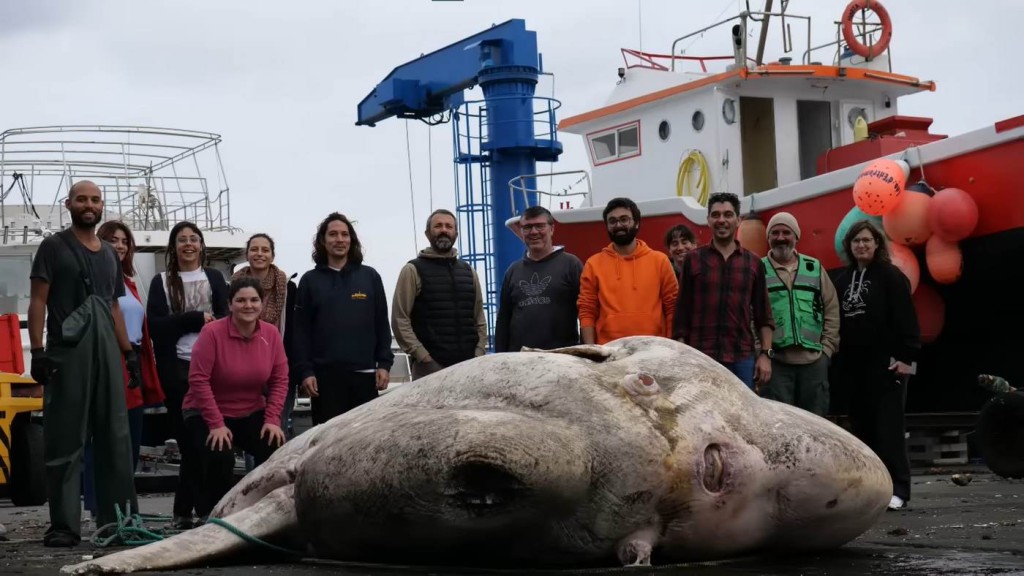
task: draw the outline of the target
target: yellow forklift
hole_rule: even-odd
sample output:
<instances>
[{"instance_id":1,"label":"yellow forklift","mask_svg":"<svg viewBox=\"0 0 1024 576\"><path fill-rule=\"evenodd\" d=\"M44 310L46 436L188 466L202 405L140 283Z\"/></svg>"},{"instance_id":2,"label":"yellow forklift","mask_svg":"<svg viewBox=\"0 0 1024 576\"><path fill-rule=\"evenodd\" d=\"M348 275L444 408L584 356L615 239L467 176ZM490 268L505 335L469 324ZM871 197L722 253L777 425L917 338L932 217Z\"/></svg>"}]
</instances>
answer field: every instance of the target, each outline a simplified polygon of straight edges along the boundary
<instances>
[{"instance_id":1,"label":"yellow forklift","mask_svg":"<svg viewBox=\"0 0 1024 576\"><path fill-rule=\"evenodd\" d=\"M46 503L45 482L45 467L43 454L42 397L33 397L37 385L33 379L22 375L25 371L21 339L19 318L17 314L0 315L0 491L5 492L15 506L29 506L40 505Z\"/></svg>"}]
</instances>

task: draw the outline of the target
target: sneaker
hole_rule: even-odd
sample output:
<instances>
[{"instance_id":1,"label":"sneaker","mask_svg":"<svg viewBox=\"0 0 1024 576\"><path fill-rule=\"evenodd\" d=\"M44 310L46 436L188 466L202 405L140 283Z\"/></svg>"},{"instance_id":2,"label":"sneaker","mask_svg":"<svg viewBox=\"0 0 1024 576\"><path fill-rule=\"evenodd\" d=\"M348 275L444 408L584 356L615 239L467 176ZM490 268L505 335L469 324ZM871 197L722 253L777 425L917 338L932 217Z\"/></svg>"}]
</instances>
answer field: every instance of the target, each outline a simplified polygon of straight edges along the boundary
<instances>
[{"instance_id":1,"label":"sneaker","mask_svg":"<svg viewBox=\"0 0 1024 576\"><path fill-rule=\"evenodd\" d=\"M887 508L890 510L899 510L906 506L906 502L900 497L893 495Z\"/></svg>"}]
</instances>

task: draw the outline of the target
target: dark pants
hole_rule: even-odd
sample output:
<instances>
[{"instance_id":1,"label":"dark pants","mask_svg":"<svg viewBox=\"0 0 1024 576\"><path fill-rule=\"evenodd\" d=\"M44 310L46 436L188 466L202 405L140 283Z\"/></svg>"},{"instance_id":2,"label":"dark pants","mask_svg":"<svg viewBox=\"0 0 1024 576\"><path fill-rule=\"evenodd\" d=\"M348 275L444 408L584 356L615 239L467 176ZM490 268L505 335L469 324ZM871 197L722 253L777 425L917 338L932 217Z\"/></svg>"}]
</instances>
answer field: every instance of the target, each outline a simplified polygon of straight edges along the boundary
<instances>
[{"instance_id":1,"label":"dark pants","mask_svg":"<svg viewBox=\"0 0 1024 576\"><path fill-rule=\"evenodd\" d=\"M721 364L740 379L749 389L754 390L755 388L753 380L753 376L755 361L753 356L748 358Z\"/></svg>"},{"instance_id":2,"label":"dark pants","mask_svg":"<svg viewBox=\"0 0 1024 576\"><path fill-rule=\"evenodd\" d=\"M194 488L196 516L205 519L217 503L234 486L235 448L240 448L253 456L255 467L266 461L276 448L268 444L266 439L259 439L264 422L264 411L260 410L246 417L224 419L225 426L232 432L232 448L214 451L206 444L210 430L201 416L195 415L185 418L185 424L196 459L196 483Z\"/></svg>"},{"instance_id":3,"label":"dark pants","mask_svg":"<svg viewBox=\"0 0 1024 576\"><path fill-rule=\"evenodd\" d=\"M294 408L297 389L295 382L289 382L289 386L288 390L282 411L282 418L281 427L285 435L286 440L290 440L293 436L292 413Z\"/></svg>"},{"instance_id":4,"label":"dark pants","mask_svg":"<svg viewBox=\"0 0 1024 576\"><path fill-rule=\"evenodd\" d=\"M95 483L95 470L93 449L91 441L86 444L84 454L83 485L84 507L95 516L96 512ZM129 431L131 439L133 471L137 470L141 444L144 405L127 410ZM132 510L132 514L139 511Z\"/></svg>"},{"instance_id":5,"label":"dark pants","mask_svg":"<svg viewBox=\"0 0 1024 576\"><path fill-rule=\"evenodd\" d=\"M321 424L339 415L378 397L375 373L365 373L340 370L328 367L315 368L319 396L311 398L311 415L313 425Z\"/></svg>"},{"instance_id":6,"label":"dark pants","mask_svg":"<svg viewBox=\"0 0 1024 576\"><path fill-rule=\"evenodd\" d=\"M87 440L91 438L95 447L97 522L102 525L116 521L115 506L137 508L131 464L131 440L128 428L121 360L115 348L101 359L92 347L77 348L54 346L46 352L55 366L48 383L44 388L44 452L50 524L43 539L64 538L80 541L83 454Z\"/></svg>"},{"instance_id":7,"label":"dark pants","mask_svg":"<svg viewBox=\"0 0 1024 576\"><path fill-rule=\"evenodd\" d=\"M822 353L817 360L809 364L789 364L773 360L771 378L762 395L766 398L795 406L823 417L827 415L829 406L829 390L828 377L829 357Z\"/></svg>"},{"instance_id":8,"label":"dark pants","mask_svg":"<svg viewBox=\"0 0 1024 576\"><path fill-rule=\"evenodd\" d=\"M911 500L911 482L910 466L905 436L905 417L904 410L908 377L902 377L889 370L886 356L851 355L843 352L839 356L840 365L837 370L845 382L843 388L850 393L849 416L853 433L877 454L885 465L893 481L893 494L907 501Z\"/></svg>"},{"instance_id":9,"label":"dark pants","mask_svg":"<svg viewBox=\"0 0 1024 576\"><path fill-rule=\"evenodd\" d=\"M170 434L177 442L180 453L179 477L172 508L174 517L191 519L195 508L194 488L197 484L196 477L197 469L195 452L189 435L185 427L182 412L182 402L189 388L188 375L190 363L184 360L176 359L171 378L160 380L165 394L165 402L170 428Z\"/></svg>"},{"instance_id":10,"label":"dark pants","mask_svg":"<svg viewBox=\"0 0 1024 576\"><path fill-rule=\"evenodd\" d=\"M446 367L433 360L428 362L413 361L411 364L412 380L416 380L437 372L445 368Z\"/></svg>"}]
</instances>

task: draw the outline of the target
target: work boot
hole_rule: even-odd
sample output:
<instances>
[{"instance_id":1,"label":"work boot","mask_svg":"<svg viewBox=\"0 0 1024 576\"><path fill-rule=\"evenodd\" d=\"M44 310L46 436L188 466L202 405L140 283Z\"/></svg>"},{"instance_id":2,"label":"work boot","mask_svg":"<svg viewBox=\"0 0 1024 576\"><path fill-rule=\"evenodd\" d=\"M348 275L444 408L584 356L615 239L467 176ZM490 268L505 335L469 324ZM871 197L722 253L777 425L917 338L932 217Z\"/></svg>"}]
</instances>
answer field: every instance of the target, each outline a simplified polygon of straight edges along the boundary
<instances>
[{"instance_id":1,"label":"work boot","mask_svg":"<svg viewBox=\"0 0 1024 576\"><path fill-rule=\"evenodd\" d=\"M67 532L50 532L44 536L43 541L44 546L49 547L64 547L69 548L77 546L80 542L80 537Z\"/></svg>"}]
</instances>

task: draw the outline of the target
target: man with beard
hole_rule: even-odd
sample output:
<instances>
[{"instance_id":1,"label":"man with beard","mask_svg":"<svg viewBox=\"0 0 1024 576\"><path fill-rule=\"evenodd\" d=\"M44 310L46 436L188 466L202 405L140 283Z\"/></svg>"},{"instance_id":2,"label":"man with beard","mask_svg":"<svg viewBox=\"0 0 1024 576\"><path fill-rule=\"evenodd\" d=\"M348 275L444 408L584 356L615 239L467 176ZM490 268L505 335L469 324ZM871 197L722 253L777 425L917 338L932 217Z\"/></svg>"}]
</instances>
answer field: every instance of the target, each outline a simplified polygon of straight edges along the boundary
<instances>
[{"instance_id":1,"label":"man with beard","mask_svg":"<svg viewBox=\"0 0 1024 576\"><path fill-rule=\"evenodd\" d=\"M771 343L774 323L768 301L764 267L756 255L742 247L735 238L739 223L739 198L733 193L715 193L709 198L707 223L713 232L712 243L692 250L685 259L680 274L680 288L673 329L673 337L711 357L735 374L750 388L767 383L771 376L772 349L764 343L755 360L753 325L759 332L759 342Z\"/></svg>"},{"instance_id":2,"label":"man with beard","mask_svg":"<svg viewBox=\"0 0 1024 576\"><path fill-rule=\"evenodd\" d=\"M795 217L786 212L779 212L768 221L767 235L772 251L763 259L770 305L776 325L773 335L772 346L773 351L771 378L763 392L764 397L793 405L821 416L827 415L829 403L828 371L830 360L838 345L840 316L839 301L832 281L817 259L795 252L800 235L800 228Z\"/></svg>"},{"instance_id":3,"label":"man with beard","mask_svg":"<svg viewBox=\"0 0 1024 576\"><path fill-rule=\"evenodd\" d=\"M553 245L554 219L549 210L540 206L532 206L524 211L520 219L520 229L527 248L526 256L509 267L504 276L495 331L495 352L519 351L524 346L543 349L549 349L579 344L579 330L577 324L577 301L583 264L577 257Z\"/></svg>"},{"instance_id":4,"label":"man with beard","mask_svg":"<svg viewBox=\"0 0 1024 576\"><path fill-rule=\"evenodd\" d=\"M45 424L44 453L50 524L44 535L44 545L54 547L74 547L81 541L81 470L84 447L90 434L95 457L96 514L97 526L117 521L115 505L137 510L121 354L129 373L129 381L141 382L141 365L130 343L118 302L125 291L120 260L113 246L100 240L94 231L102 217L104 204L100 188L90 181L79 181L71 185L65 205L71 216L72 226L43 240L33 260L28 325L31 348L31 375L43 388ZM44 323L46 330L45 348L43 339Z\"/></svg>"},{"instance_id":5,"label":"man with beard","mask_svg":"<svg viewBox=\"0 0 1024 576\"><path fill-rule=\"evenodd\" d=\"M678 283L670 261L664 253L653 250L642 240L636 238L640 227L641 215L636 203L627 198L614 198L606 205L603 215L611 243L587 260L581 277L578 307L582 341L586 344L603 344L618 338L641 335L669 337L678 290Z\"/></svg>"},{"instance_id":6,"label":"man with beard","mask_svg":"<svg viewBox=\"0 0 1024 576\"><path fill-rule=\"evenodd\" d=\"M437 209L428 217L425 234L431 246L420 251L418 257L407 263L400 272L393 299L392 328L398 343L404 352L412 358L412 378L418 379L452 365L485 354L487 342L487 325L483 307L482 291L476 273L469 264L458 259L455 247L457 236L457 223L454 213L444 209Z\"/></svg>"},{"instance_id":7,"label":"man with beard","mask_svg":"<svg viewBox=\"0 0 1024 576\"><path fill-rule=\"evenodd\" d=\"M334 211L321 221L314 239L312 254L315 268L301 276L295 300L292 352L297 380L311 399L311 416L314 425L320 424L376 398L389 384L394 355L391 349L391 335L388 324L386 295L380 275L375 269L365 264L362 245L352 222L343 214Z\"/></svg>"}]
</instances>

